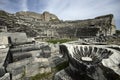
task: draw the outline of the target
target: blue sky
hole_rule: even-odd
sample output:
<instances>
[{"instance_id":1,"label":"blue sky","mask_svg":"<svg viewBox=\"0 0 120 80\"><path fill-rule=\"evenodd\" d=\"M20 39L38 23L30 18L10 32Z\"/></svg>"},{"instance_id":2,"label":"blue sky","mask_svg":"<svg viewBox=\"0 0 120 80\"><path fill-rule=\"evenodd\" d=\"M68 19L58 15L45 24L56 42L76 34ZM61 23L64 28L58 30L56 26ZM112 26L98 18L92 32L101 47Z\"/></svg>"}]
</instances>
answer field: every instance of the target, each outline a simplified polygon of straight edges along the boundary
<instances>
[{"instance_id":1,"label":"blue sky","mask_svg":"<svg viewBox=\"0 0 120 80\"><path fill-rule=\"evenodd\" d=\"M81 20L86 19L93 18L97 16L108 14L114 14L116 26L117 26L117 29L120 29L120 0L0 0L0 10L4 10L10 12L10 13L14 13L20 11L31 11L41 13L45 11L48 11L58 16L60 19L65 20Z\"/></svg>"}]
</instances>

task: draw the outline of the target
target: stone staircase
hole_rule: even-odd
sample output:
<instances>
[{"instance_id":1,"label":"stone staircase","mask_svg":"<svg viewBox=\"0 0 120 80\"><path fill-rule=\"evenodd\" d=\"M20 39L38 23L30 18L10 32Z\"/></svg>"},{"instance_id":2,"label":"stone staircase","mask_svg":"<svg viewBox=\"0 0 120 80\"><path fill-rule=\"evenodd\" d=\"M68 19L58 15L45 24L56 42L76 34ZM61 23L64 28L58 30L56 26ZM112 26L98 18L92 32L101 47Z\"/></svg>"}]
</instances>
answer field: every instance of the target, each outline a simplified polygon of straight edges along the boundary
<instances>
[{"instance_id":1,"label":"stone staircase","mask_svg":"<svg viewBox=\"0 0 120 80\"><path fill-rule=\"evenodd\" d=\"M4 76L6 72L4 66L5 61L8 53L9 48L3 48L5 49L0 49L0 77ZM2 79L0 79L0 80L4 80Z\"/></svg>"},{"instance_id":2,"label":"stone staircase","mask_svg":"<svg viewBox=\"0 0 120 80\"><path fill-rule=\"evenodd\" d=\"M9 49L10 48L6 48L4 49L0 49L0 67L2 67L3 66L7 56Z\"/></svg>"}]
</instances>

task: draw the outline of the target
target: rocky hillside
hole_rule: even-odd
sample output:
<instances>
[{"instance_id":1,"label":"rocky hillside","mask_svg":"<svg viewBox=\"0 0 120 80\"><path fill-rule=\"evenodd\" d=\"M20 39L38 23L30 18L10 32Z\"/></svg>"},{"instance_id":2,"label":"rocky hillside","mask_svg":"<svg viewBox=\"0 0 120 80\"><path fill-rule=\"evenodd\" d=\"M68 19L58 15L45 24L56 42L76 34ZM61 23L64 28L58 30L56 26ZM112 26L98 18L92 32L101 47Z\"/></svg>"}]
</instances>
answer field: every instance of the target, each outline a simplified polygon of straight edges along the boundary
<instances>
[{"instance_id":1,"label":"rocky hillside","mask_svg":"<svg viewBox=\"0 0 120 80\"><path fill-rule=\"evenodd\" d=\"M93 37L98 35L98 36L102 34L106 36L115 34L116 28L114 22L114 16L111 14L106 15L97 17L92 19L83 20L67 21L63 21L59 20L57 16L48 12L44 12L41 14L33 12L23 12L23 11L15 13L16 14L11 14L4 11L0 11L0 26L5 27L3 26L7 26L8 32L24 32L30 37L37 37L41 36L45 37L66 38L71 38L76 37L74 38L87 37Z\"/></svg>"},{"instance_id":2,"label":"rocky hillside","mask_svg":"<svg viewBox=\"0 0 120 80\"><path fill-rule=\"evenodd\" d=\"M16 14L11 14L4 11L0 10L0 26L2 27L7 26L8 32L26 32L29 37L31 37L39 35L39 32L42 30L39 28L48 28L44 26L48 25L47 26L49 25L45 24L49 22L59 21L58 17L53 14L49 13L50 12L45 12L42 14L37 13L33 12L23 12L23 11L15 13ZM33 29L36 28L38 29Z\"/></svg>"}]
</instances>

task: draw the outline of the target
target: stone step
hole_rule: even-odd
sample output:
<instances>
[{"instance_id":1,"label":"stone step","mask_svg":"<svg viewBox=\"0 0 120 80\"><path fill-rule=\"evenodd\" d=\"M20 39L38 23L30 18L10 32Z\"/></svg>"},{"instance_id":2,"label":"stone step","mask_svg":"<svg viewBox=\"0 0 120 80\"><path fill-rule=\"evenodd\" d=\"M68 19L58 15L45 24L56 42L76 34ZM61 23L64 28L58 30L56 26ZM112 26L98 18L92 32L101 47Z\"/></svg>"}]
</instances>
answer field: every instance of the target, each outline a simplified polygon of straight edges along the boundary
<instances>
[{"instance_id":1,"label":"stone step","mask_svg":"<svg viewBox=\"0 0 120 80\"><path fill-rule=\"evenodd\" d=\"M8 53L9 49L10 48L6 48L4 49L0 49L0 66L3 66L4 63Z\"/></svg>"},{"instance_id":2,"label":"stone step","mask_svg":"<svg viewBox=\"0 0 120 80\"><path fill-rule=\"evenodd\" d=\"M0 58L5 57L6 57L6 54L1 54L0 52Z\"/></svg>"},{"instance_id":3,"label":"stone step","mask_svg":"<svg viewBox=\"0 0 120 80\"><path fill-rule=\"evenodd\" d=\"M4 58L0 58L0 64L3 60L4 62Z\"/></svg>"}]
</instances>

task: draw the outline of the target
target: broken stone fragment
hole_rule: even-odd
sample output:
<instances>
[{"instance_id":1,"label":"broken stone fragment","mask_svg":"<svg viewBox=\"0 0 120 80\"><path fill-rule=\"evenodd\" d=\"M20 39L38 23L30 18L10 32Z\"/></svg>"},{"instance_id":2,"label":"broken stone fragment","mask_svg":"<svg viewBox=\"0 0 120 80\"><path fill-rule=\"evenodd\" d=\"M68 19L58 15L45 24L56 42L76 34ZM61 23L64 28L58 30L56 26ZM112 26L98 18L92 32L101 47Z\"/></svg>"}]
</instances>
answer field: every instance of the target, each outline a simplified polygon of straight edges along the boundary
<instances>
[{"instance_id":1,"label":"broken stone fragment","mask_svg":"<svg viewBox=\"0 0 120 80\"><path fill-rule=\"evenodd\" d=\"M60 44L60 49L63 54L63 55L67 55L68 59L70 66L69 64L69 69L67 73L67 76L69 76L73 78L72 80L78 80L83 78L83 80L108 80L119 79L120 71L120 66L119 68L120 60L120 52L113 49L107 48L108 47L111 45L102 46L100 45L83 45L69 44L65 43L61 45ZM84 76L86 76L90 77L89 79L85 78L82 77ZM55 74L60 76L59 77L62 75L59 73ZM62 79L65 80L67 79ZM62 72L64 72L63 70ZM73 75L74 74L76 75Z\"/></svg>"}]
</instances>

